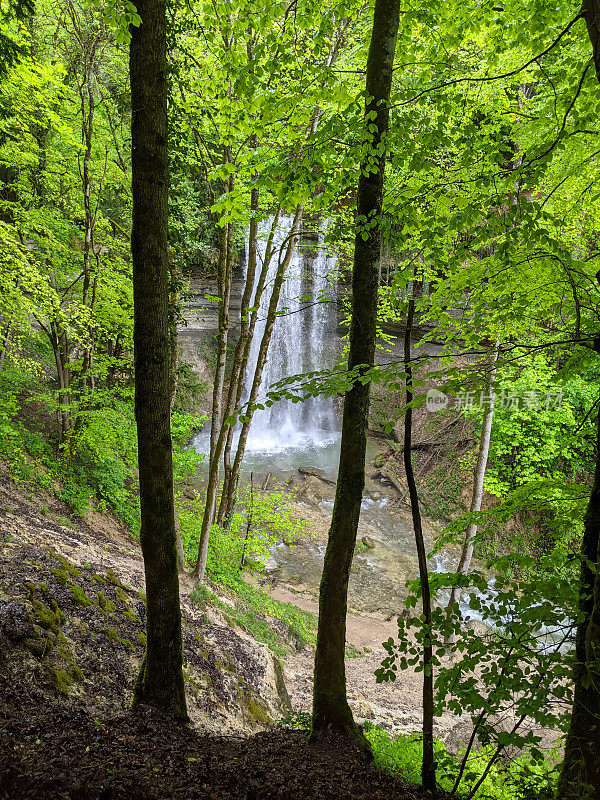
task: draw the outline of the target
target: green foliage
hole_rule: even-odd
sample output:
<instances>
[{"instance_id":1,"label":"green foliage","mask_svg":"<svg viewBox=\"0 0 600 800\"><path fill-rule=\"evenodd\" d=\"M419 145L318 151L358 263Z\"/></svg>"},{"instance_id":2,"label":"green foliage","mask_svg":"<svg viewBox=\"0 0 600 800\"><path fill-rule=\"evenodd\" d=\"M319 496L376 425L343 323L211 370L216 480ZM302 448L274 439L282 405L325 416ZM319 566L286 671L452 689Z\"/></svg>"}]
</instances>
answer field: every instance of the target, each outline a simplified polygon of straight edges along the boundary
<instances>
[{"instance_id":1,"label":"green foliage","mask_svg":"<svg viewBox=\"0 0 600 800\"><path fill-rule=\"evenodd\" d=\"M536 760L525 754L495 764L486 776L474 796L483 800L553 800L556 787L558 767L554 758ZM422 736L417 733L392 736L381 727L366 721L363 725L363 730L372 750L375 766L410 783L420 784L422 759ZM434 752L437 765L437 780L439 788L447 792L452 792L459 773L464 752L450 753L442 742L436 739L434 743ZM470 791L482 776L493 753L489 747L484 747L469 754L465 770L465 779L457 796L470 796ZM290 730L309 733L312 725L312 715L306 712L291 711L278 721L281 726Z\"/></svg>"},{"instance_id":2,"label":"green foliage","mask_svg":"<svg viewBox=\"0 0 600 800\"><path fill-rule=\"evenodd\" d=\"M308 531L308 524L295 516L291 505L292 493L282 489L267 493L252 492L248 485L242 490L241 509L234 514L228 530L213 524L210 535L207 568L208 574L215 579L235 579L243 569L255 573L261 572L271 547L279 541L291 542ZM179 503L178 512L186 558L191 563L197 556L200 538L203 508L203 500L197 492L195 499L187 503Z\"/></svg>"},{"instance_id":3,"label":"green foliage","mask_svg":"<svg viewBox=\"0 0 600 800\"><path fill-rule=\"evenodd\" d=\"M489 576L474 572L468 576L437 574L432 579L432 596L448 585L458 586L466 596L461 603L449 610L442 605L433 608L431 626L425 625L423 616L417 613L407 619L398 617L398 640L390 639L383 645L388 654L376 672L377 681L395 681L399 670L411 667L423 671L422 654L424 645L430 642L433 648L432 665L435 671L436 715L448 710L459 716L466 714L470 717L489 761L493 767L507 748L525 750L532 764L541 762L540 737L533 729L524 729L523 723L530 719L540 727L566 732L572 698L570 649L573 644L577 605L577 589L570 577L558 577L552 564L543 565L540 574L517 583L504 577L507 559L494 562L498 571L491 584ZM417 580L406 602L407 608L416 608L420 594L420 586ZM516 721L512 728L506 729L497 723L509 709ZM464 782L470 781L468 766L473 755L468 749L463 756ZM480 620L487 632L479 633L467 624L470 617ZM519 559L522 574L533 574L528 563L533 560L524 556ZM450 653L453 657L448 667L440 659ZM443 590L439 600L444 603Z\"/></svg>"},{"instance_id":4,"label":"green foliage","mask_svg":"<svg viewBox=\"0 0 600 800\"><path fill-rule=\"evenodd\" d=\"M217 596L203 585L196 587L191 595L194 601L203 608L210 604L217 605L230 625L244 628L258 641L268 645L275 654L282 657L288 654L291 649L301 649L307 644L316 642L317 617L313 614L302 610L291 604L283 603L272 598L263 590L248 583L238 576L220 576L215 586L225 591L234 601L233 607L218 600Z\"/></svg>"},{"instance_id":5,"label":"green foliage","mask_svg":"<svg viewBox=\"0 0 600 800\"><path fill-rule=\"evenodd\" d=\"M527 754L494 765L481 784L475 796L487 800L552 800L556 788L557 768L556 763L550 759L540 761L532 760ZM419 734L403 735L392 737L381 728L365 723L365 734L373 750L375 765L384 771L399 775L408 782L419 783L422 759L422 742ZM438 783L442 790L451 791L458 776L463 754L454 755L447 750L441 741L435 740L434 745ZM470 791L480 779L493 753L492 748L485 747L471 753L466 763L464 781L458 794L470 796Z\"/></svg>"}]
</instances>

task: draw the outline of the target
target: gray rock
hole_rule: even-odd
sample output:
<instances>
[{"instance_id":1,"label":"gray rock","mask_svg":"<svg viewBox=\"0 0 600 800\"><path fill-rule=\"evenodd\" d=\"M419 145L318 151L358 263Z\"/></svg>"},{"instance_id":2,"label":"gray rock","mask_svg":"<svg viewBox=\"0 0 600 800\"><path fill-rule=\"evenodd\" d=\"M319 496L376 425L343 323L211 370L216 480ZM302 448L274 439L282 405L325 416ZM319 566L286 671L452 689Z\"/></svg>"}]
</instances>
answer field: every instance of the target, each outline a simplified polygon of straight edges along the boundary
<instances>
[{"instance_id":1,"label":"gray rock","mask_svg":"<svg viewBox=\"0 0 600 800\"><path fill-rule=\"evenodd\" d=\"M310 466L303 466L298 468L298 473L308 476L321 477L324 475L324 470L322 469Z\"/></svg>"}]
</instances>

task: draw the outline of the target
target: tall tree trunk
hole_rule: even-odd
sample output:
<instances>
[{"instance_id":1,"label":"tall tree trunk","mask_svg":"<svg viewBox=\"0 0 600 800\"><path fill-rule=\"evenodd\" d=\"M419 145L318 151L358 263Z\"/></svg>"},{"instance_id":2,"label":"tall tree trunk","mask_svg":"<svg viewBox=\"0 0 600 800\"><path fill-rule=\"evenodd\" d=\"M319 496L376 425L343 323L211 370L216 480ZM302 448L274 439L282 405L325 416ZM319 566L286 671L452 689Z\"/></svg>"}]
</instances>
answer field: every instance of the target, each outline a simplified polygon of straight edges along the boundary
<instances>
[{"instance_id":1,"label":"tall tree trunk","mask_svg":"<svg viewBox=\"0 0 600 800\"><path fill-rule=\"evenodd\" d=\"M404 463L410 502L417 551L424 623L428 633L427 639L428 643L423 647L423 750L421 775L424 788L434 792L436 788L434 751L433 746L433 720L434 716L432 647L431 642L431 598L426 553L416 484L412 462L412 415L413 383L411 353L411 339L414 315L414 296L409 301L404 341L404 361L406 377L406 400L407 404L404 417Z\"/></svg>"},{"instance_id":2,"label":"tall tree trunk","mask_svg":"<svg viewBox=\"0 0 600 800\"><path fill-rule=\"evenodd\" d=\"M70 394L70 388L71 379L69 347L67 334L56 320L52 320L50 324L49 337L53 350L57 372L58 385L59 389L57 414L58 418L58 439L59 447L64 449L69 439L71 431Z\"/></svg>"},{"instance_id":3,"label":"tall tree trunk","mask_svg":"<svg viewBox=\"0 0 600 800\"><path fill-rule=\"evenodd\" d=\"M252 301L253 310L250 314L247 331L243 326L241 335L236 348L233 373L236 381L236 385L230 384L231 393L228 397L228 415L232 415L239 407L244 386L247 367L256 324L260 311L260 305L266 284L270 263L274 254L273 243L275 234L278 227L281 211L279 206L272 222L266 245L263 262ZM218 515L219 524L228 525L230 520L237 486L237 477L233 481L233 468L231 464L231 452L234 430L233 426L229 426L226 433L223 457L225 470L224 483ZM253 240L251 234L250 241L250 257L257 261L257 238ZM235 387L235 396L233 392Z\"/></svg>"},{"instance_id":4,"label":"tall tree trunk","mask_svg":"<svg viewBox=\"0 0 600 800\"><path fill-rule=\"evenodd\" d=\"M312 737L331 727L367 745L353 718L346 696L345 645L348 582L355 544L365 477L365 458L371 383L355 379L345 396L339 468L335 500L320 587L318 637L315 657ZM361 170L358 188L357 226L352 281L352 305L348 370L358 370L359 378L370 370L374 364L379 268L381 245L379 222L382 207L385 165L385 138L389 121L389 104L396 39L399 22L399 0L376 0L372 33L367 66L365 128L374 131Z\"/></svg>"},{"instance_id":5,"label":"tall tree trunk","mask_svg":"<svg viewBox=\"0 0 600 800\"><path fill-rule=\"evenodd\" d=\"M471 515L478 514L481 509L483 494L483 486L487 466L495 404L494 391L496 368L499 351L499 339L496 340L490 363L487 385L487 395L489 399L489 403L484 412L478 456L474 474L473 492L469 511ZM468 574L473 553L475 539L478 527L477 523L471 519L467 527L463 547L456 572L464 575ZM452 608L458 601L459 592L456 587L452 587L448 605L448 609Z\"/></svg>"},{"instance_id":6,"label":"tall tree trunk","mask_svg":"<svg viewBox=\"0 0 600 800\"><path fill-rule=\"evenodd\" d=\"M598 81L600 82L600 0L583 0L581 12L584 16L588 33L593 49L592 56Z\"/></svg>"},{"instance_id":7,"label":"tall tree trunk","mask_svg":"<svg viewBox=\"0 0 600 800\"><path fill-rule=\"evenodd\" d=\"M580 622L576 631L575 662L573 675L574 687L573 710L565 746L564 759L558 785L557 800L597 800L600 796L600 688L598 662L600 655L600 581L597 577L597 566L600 562L599 550L600 536L600 417L599 413L596 442L597 456L593 485L586 513L581 553L582 557L580 578L579 605Z\"/></svg>"},{"instance_id":8,"label":"tall tree trunk","mask_svg":"<svg viewBox=\"0 0 600 800\"><path fill-rule=\"evenodd\" d=\"M141 520L141 541L145 570L147 605L147 646L134 691L134 704L147 703L183 717L187 717L182 665L182 640L175 535L170 417L170 375L171 353L169 332L167 227L168 209L166 0L136 0L136 6L142 25L133 28L130 50L130 71L132 102L132 185L133 207L131 244L133 268L134 316L135 403L138 437Z\"/></svg>"},{"instance_id":9,"label":"tall tree trunk","mask_svg":"<svg viewBox=\"0 0 600 800\"><path fill-rule=\"evenodd\" d=\"M259 192L258 188L253 188L251 192L248 256L245 285L241 302L240 317L240 335L236 345L228 391L225 416L229 417L238 405L241 398L245 369L244 356L250 332L250 306L256 273L257 260ZM228 428L223 452L224 480L220 504L217 519L218 525L222 524L227 503L226 499L232 471L230 457L234 428L231 424Z\"/></svg>"},{"instance_id":10,"label":"tall tree trunk","mask_svg":"<svg viewBox=\"0 0 600 800\"><path fill-rule=\"evenodd\" d=\"M581 552L581 564L579 598L579 622L576 633L575 654L575 663L573 671L574 693L572 714L565 746L564 758L558 783L557 800L600 800L600 794L600 552L600 411L597 418L596 461L593 484L586 513ZM593 57L597 78L600 83L600 0L584 0L582 9L593 50ZM593 342L594 350L600 355L600 334ZM600 272L596 277L600 283Z\"/></svg>"}]
</instances>

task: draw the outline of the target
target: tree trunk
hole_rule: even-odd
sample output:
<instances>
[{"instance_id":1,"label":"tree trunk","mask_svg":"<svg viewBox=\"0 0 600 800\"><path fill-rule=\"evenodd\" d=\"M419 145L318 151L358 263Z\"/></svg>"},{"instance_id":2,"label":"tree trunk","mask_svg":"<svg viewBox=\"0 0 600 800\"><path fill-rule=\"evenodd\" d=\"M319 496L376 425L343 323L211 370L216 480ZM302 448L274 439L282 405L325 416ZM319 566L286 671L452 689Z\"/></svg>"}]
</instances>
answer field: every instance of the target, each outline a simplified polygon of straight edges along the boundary
<instances>
[{"instance_id":1,"label":"tree trunk","mask_svg":"<svg viewBox=\"0 0 600 800\"><path fill-rule=\"evenodd\" d=\"M365 459L370 393L368 377L364 383L356 379L345 395L339 468L334 507L320 588L318 637L315 657L312 738L327 728L332 728L358 740L365 747L369 747L354 720L346 697L345 644L348 582L355 544L365 477ZM365 124L373 133L361 170L358 188L357 224L352 281L352 305L348 370L358 370L359 376L367 375L374 363L379 267L381 244L379 221L382 206L385 164L385 138L389 120L389 103L396 38L399 24L399 0L376 0L372 33L367 66Z\"/></svg>"},{"instance_id":2,"label":"tree trunk","mask_svg":"<svg viewBox=\"0 0 600 800\"><path fill-rule=\"evenodd\" d=\"M176 397L178 385L178 379L179 357L177 331L177 323L179 311L179 276L176 263L171 259L170 268L170 344L170 416L171 418ZM178 572L183 573L185 566L185 556L180 525L174 496L174 516L176 539L177 564Z\"/></svg>"},{"instance_id":3,"label":"tree trunk","mask_svg":"<svg viewBox=\"0 0 600 800\"><path fill-rule=\"evenodd\" d=\"M411 354L411 338L414 314L414 297L410 297L404 340L404 361L406 376L406 399L407 405L404 417L404 448L403 452L405 471L409 493L418 560L424 622L428 634L427 639L429 643L423 647L423 749L421 774L423 787L433 792L436 792L435 763L433 744L433 720L434 716L432 647L431 642L431 600L426 553L421 520L417 488L412 463L412 415L413 385Z\"/></svg>"},{"instance_id":4,"label":"tree trunk","mask_svg":"<svg viewBox=\"0 0 600 800\"><path fill-rule=\"evenodd\" d=\"M258 394L264 365L274 323L281 286L292 255L297 230L301 214L301 206L296 211L285 257L279 266L274 282L265 329L259 350L258 359L249 400L250 404L254 403ZM215 515L218 474L218 464L228 432L228 426L223 424L215 446L217 467L216 476L207 486L207 498L201 531L198 557L193 574L196 581L203 582L207 562L210 528ZM228 517L232 514L234 496L249 428L253 412L247 411L247 421L243 423L234 462L229 479L229 494L227 499L231 498L231 505L226 504L223 517ZM268 265L265 258L258 289L264 288ZM257 300L254 298L255 316L259 312ZM250 347L250 338L246 343L246 350ZM248 353L244 353L247 362ZM211 512L209 516L209 502Z\"/></svg>"},{"instance_id":5,"label":"tree trunk","mask_svg":"<svg viewBox=\"0 0 600 800\"><path fill-rule=\"evenodd\" d=\"M239 407L243 390L248 362L256 324L260 310L260 304L265 287L271 260L274 254L273 245L274 238L279 222L282 207L278 207L270 229L261 270L252 302L253 310L250 315L247 332L243 329L240 338L234 359L234 372L237 383L233 397L233 386L230 386L232 392L228 399L228 414L231 415ZM237 477L233 481L233 468L231 464L231 452L234 430L233 426L229 426L226 432L224 451L224 462L225 472L224 483L218 515L219 524L228 525L235 502L235 495L237 487ZM251 266L251 258L257 259L257 239L253 244L251 231L250 242L250 248L249 271ZM238 354L240 357L238 366Z\"/></svg>"},{"instance_id":6,"label":"tree trunk","mask_svg":"<svg viewBox=\"0 0 600 800\"><path fill-rule=\"evenodd\" d=\"M65 448L71 432L70 391L71 376L68 337L55 320L51 320L50 324L49 337L53 350L56 366L59 391L58 396L58 440L59 448Z\"/></svg>"},{"instance_id":7,"label":"tree trunk","mask_svg":"<svg viewBox=\"0 0 600 800\"><path fill-rule=\"evenodd\" d=\"M600 82L600 0L583 0L581 12L584 16L589 37L592 44L593 51L592 56L598 81Z\"/></svg>"},{"instance_id":8,"label":"tree trunk","mask_svg":"<svg viewBox=\"0 0 600 800\"><path fill-rule=\"evenodd\" d=\"M600 423L599 413L597 435L597 458L593 485L587 509L582 547L579 599L580 622L577 628L575 650L573 711L565 746L564 759L558 785L557 800L595 800L600 797L600 689L598 663L600 652L600 580L595 579L596 569L600 559L598 551L600 540Z\"/></svg>"},{"instance_id":9,"label":"tree trunk","mask_svg":"<svg viewBox=\"0 0 600 800\"><path fill-rule=\"evenodd\" d=\"M600 569L600 411L597 418L596 461L593 484L586 513L581 552L582 559L581 564L579 598L579 622L576 633L575 654L575 663L573 671L574 693L572 715L566 740L564 758L558 783L557 800L599 800L600 792ZM582 8L592 48L597 78L600 83L600 0L584 0ZM593 348L600 355L600 335L594 341ZM600 272L596 277L600 282Z\"/></svg>"},{"instance_id":10,"label":"tree trunk","mask_svg":"<svg viewBox=\"0 0 600 800\"><path fill-rule=\"evenodd\" d=\"M236 345L226 404L226 417L230 416L238 405L241 398L245 369L244 356L250 331L250 306L256 273L257 259L258 229L259 189L253 188L251 192L248 257L245 285L241 302L240 318L240 335ZM227 430L223 454L224 478L221 500L217 517L218 525L222 524L226 506L226 499L231 476L231 468L230 457L234 426L230 425Z\"/></svg>"},{"instance_id":11,"label":"tree trunk","mask_svg":"<svg viewBox=\"0 0 600 800\"><path fill-rule=\"evenodd\" d=\"M494 412L494 388L497 362L499 351L499 340L496 339L489 370L487 386L487 395L489 399L489 404L484 412L478 456L474 474L473 490L470 507L470 515L478 514L481 509L484 481L487 465ZM457 573L466 575L469 570L474 548L474 543L478 527L477 522L471 521L467 527L462 551L457 569ZM448 608L451 609L458 601L460 595L456 587L452 587Z\"/></svg>"},{"instance_id":12,"label":"tree trunk","mask_svg":"<svg viewBox=\"0 0 600 800\"><path fill-rule=\"evenodd\" d=\"M182 640L175 535L170 417L170 375L171 353L169 332L167 227L168 199L166 0L136 0L141 26L132 28L130 52L130 71L132 102L132 185L133 207L131 244L133 268L135 389L135 407L138 437L141 520L141 543L144 560L147 603L147 645L134 693L134 704L147 703L182 717L187 717L182 665Z\"/></svg>"}]
</instances>

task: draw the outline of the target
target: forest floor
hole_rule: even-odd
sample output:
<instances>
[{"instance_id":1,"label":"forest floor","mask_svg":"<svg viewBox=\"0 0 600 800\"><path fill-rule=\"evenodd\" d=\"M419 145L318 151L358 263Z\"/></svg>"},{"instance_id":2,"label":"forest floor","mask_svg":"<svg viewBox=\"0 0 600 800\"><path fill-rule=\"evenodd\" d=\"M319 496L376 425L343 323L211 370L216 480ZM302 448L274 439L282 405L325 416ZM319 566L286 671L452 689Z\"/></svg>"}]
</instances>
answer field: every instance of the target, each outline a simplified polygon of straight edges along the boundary
<instances>
[{"instance_id":1,"label":"forest floor","mask_svg":"<svg viewBox=\"0 0 600 800\"><path fill-rule=\"evenodd\" d=\"M308 744L305 735L275 728L250 737L210 736L176 723L147 706L112 718L94 719L83 706L66 708L50 703L33 692L23 693L20 687L1 685L0 690L0 734L3 746L0 756L0 799L9 800L216 800L415 800L432 796L420 787L410 785L377 770L367 762L362 754L343 740L329 734L315 744Z\"/></svg>"}]
</instances>

